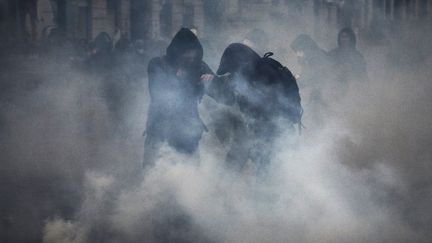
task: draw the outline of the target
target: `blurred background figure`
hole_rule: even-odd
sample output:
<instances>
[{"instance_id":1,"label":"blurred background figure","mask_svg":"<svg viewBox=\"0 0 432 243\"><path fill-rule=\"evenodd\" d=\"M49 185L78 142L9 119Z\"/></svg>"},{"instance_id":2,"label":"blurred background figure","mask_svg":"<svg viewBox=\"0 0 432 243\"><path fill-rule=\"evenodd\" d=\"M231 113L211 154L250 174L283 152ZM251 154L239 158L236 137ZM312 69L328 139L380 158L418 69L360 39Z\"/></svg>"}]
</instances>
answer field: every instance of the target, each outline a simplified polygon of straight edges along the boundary
<instances>
[{"instance_id":1,"label":"blurred background figure","mask_svg":"<svg viewBox=\"0 0 432 243\"><path fill-rule=\"evenodd\" d=\"M357 50L356 45L357 40L354 31L350 28L344 28L339 32L337 42L339 46L328 53L335 67L337 74L337 81L342 85L346 85L351 82L355 83L358 82L364 82L368 81L368 78L365 59L362 54Z\"/></svg>"},{"instance_id":2,"label":"blurred background figure","mask_svg":"<svg viewBox=\"0 0 432 243\"><path fill-rule=\"evenodd\" d=\"M331 97L325 97L329 95L325 88L330 86L334 78L334 72L331 68L331 62L325 51L321 49L318 45L309 35L301 34L294 39L290 46L295 53L301 69L299 76L297 78L302 94L302 98L305 109L305 116L313 119L308 119L319 125L323 123L323 117L326 112L327 106L327 100Z\"/></svg>"},{"instance_id":3,"label":"blurred background figure","mask_svg":"<svg viewBox=\"0 0 432 243\"><path fill-rule=\"evenodd\" d=\"M242 171L249 159L252 161L258 175L265 175L274 153L271 145L281 133L279 121L283 121L285 128L293 128L295 124L301 124L302 107L301 109L299 90L295 78L289 70L271 57L272 53L268 53L262 58L251 48L243 44L233 43L226 48L222 56L219 68L217 72L218 75L230 75L230 89L225 91L234 93L234 103L240 108L240 116L229 116L224 119L227 124L219 124L225 129L233 127L233 137L230 149L227 154L226 161L227 166L238 172Z\"/></svg>"},{"instance_id":4,"label":"blurred background figure","mask_svg":"<svg viewBox=\"0 0 432 243\"><path fill-rule=\"evenodd\" d=\"M203 61L203 49L200 42L194 33L186 28L182 28L175 36L166 50L166 55L154 58L148 63L149 92L151 97L146 128L146 134L144 152L144 169L153 166L156 161L160 147L165 143L178 152L188 155L194 154L198 147L202 134L207 129L198 112L198 103L204 94L204 86L203 79L207 79L205 75L212 75L212 72L207 65Z\"/></svg>"},{"instance_id":5,"label":"blurred background figure","mask_svg":"<svg viewBox=\"0 0 432 243\"><path fill-rule=\"evenodd\" d=\"M105 32L100 32L96 37L93 42L90 43L90 54L87 60L86 59L85 67L88 71L93 72L102 73L107 71L111 69L113 62L112 55L112 51L113 45L111 37Z\"/></svg>"}]
</instances>

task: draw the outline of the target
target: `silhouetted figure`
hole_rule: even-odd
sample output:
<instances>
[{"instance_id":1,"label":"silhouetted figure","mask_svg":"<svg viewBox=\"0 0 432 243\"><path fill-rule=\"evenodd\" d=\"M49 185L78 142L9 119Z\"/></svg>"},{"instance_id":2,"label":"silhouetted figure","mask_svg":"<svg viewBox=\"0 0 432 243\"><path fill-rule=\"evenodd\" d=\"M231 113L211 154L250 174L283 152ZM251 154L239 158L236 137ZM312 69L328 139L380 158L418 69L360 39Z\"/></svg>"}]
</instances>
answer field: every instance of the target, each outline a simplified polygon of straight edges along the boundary
<instances>
[{"instance_id":1,"label":"silhouetted figure","mask_svg":"<svg viewBox=\"0 0 432 243\"><path fill-rule=\"evenodd\" d=\"M301 67L301 73L299 79L299 86L308 86L317 89L326 81L326 77L330 70L331 62L329 58L326 54L309 35L301 34L292 42L290 46L296 53L297 59Z\"/></svg>"},{"instance_id":2,"label":"silhouetted figure","mask_svg":"<svg viewBox=\"0 0 432 243\"><path fill-rule=\"evenodd\" d=\"M368 80L367 73L366 64L365 60L363 56L356 48L356 36L354 32L351 28L344 28L339 32L338 37L338 47L328 53L334 63L338 75L337 80L342 84L346 84L350 82L364 82Z\"/></svg>"},{"instance_id":3,"label":"silhouetted figure","mask_svg":"<svg viewBox=\"0 0 432 243\"><path fill-rule=\"evenodd\" d=\"M85 67L88 71L98 73L103 73L111 69L113 64L112 49L112 40L110 36L105 32L100 32L96 37L93 42L91 42L89 46L90 52L89 56L85 63Z\"/></svg>"},{"instance_id":4,"label":"silhouetted figure","mask_svg":"<svg viewBox=\"0 0 432 243\"><path fill-rule=\"evenodd\" d=\"M329 88L334 80L334 73L331 61L329 57L317 44L309 35L301 34L292 42L290 46L295 52L301 68L300 74L298 78L299 85L302 89L306 97L306 109L307 115L310 115L312 121L317 124L321 124L325 108L327 105L326 99L329 94L324 91Z\"/></svg>"},{"instance_id":5,"label":"silhouetted figure","mask_svg":"<svg viewBox=\"0 0 432 243\"><path fill-rule=\"evenodd\" d=\"M235 43L228 46L223 53L217 75L226 75L230 74L231 78L230 88L234 95L234 99L240 109L241 117L231 117L227 118L227 122L234 122L234 135L232 143L226 159L227 166L231 167L238 171L242 169L249 158L254 162L259 173L270 162L273 151L272 148L274 140L281 131L278 123L282 121L286 125L283 127L293 127L294 124L300 124L302 109L300 103L300 99L298 87L294 77L288 69L275 60L268 55L262 58L253 50L244 44Z\"/></svg>"},{"instance_id":6,"label":"silhouetted figure","mask_svg":"<svg viewBox=\"0 0 432 243\"><path fill-rule=\"evenodd\" d=\"M178 152L186 154L193 154L196 150L202 135L206 128L198 113L198 104L205 92L203 80L209 81L213 77L210 68L202 61L203 53L203 49L197 37L188 29L182 28L174 37L166 50L166 55L154 58L148 64L149 93L151 98L147 121L144 156L144 166L150 166L154 164L158 152L161 145L165 142Z\"/></svg>"}]
</instances>

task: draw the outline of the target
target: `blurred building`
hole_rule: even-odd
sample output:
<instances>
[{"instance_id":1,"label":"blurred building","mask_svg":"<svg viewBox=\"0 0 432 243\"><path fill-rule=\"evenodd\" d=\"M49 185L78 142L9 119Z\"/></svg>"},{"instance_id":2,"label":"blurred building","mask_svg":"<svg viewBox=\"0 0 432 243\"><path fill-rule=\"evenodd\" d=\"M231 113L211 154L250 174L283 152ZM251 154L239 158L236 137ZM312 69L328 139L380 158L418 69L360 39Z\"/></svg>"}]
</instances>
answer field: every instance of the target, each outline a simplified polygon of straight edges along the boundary
<instances>
[{"instance_id":1,"label":"blurred building","mask_svg":"<svg viewBox=\"0 0 432 243\"><path fill-rule=\"evenodd\" d=\"M169 39L182 27L194 28L200 31L204 29L204 23L203 0L148 0L144 1L140 0L131 0L132 12L131 11L132 26L132 34L134 38L151 39Z\"/></svg>"},{"instance_id":2,"label":"blurred building","mask_svg":"<svg viewBox=\"0 0 432 243\"><path fill-rule=\"evenodd\" d=\"M432 0L49 0L0 0L0 29L2 38L16 36L34 41L48 34L52 28L56 28L70 38L77 39L92 39L100 32L104 31L112 36L117 33L135 38L148 39L170 39L177 30L183 26L197 29L199 36L204 36L213 31L244 26L253 27L255 23L273 17L281 16L294 13L297 17L306 19L313 18L313 23L305 27L311 29L317 34L323 30L323 24L337 28L350 26L358 31L370 29L383 24L402 24L424 19L431 19L432 7Z\"/></svg>"},{"instance_id":3,"label":"blurred building","mask_svg":"<svg viewBox=\"0 0 432 243\"><path fill-rule=\"evenodd\" d=\"M73 39L93 39L98 33L103 31L109 33L112 37L115 33L119 33L130 36L130 14L131 8L129 0L2 0L0 3L0 9L3 14L1 19L3 26L2 32L20 38L24 38L33 41L47 36L54 27L67 37Z\"/></svg>"}]
</instances>

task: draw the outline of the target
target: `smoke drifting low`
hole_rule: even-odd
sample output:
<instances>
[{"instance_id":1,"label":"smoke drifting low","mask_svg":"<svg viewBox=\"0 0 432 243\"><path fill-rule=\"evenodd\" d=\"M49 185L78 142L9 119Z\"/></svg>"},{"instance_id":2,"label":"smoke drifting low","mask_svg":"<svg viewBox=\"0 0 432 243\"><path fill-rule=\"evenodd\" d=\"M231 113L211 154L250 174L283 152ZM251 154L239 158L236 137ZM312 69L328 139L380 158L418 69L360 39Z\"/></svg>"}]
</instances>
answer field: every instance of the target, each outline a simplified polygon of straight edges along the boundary
<instances>
[{"instance_id":1,"label":"smoke drifting low","mask_svg":"<svg viewBox=\"0 0 432 243\"><path fill-rule=\"evenodd\" d=\"M125 119L116 123L101 92L102 78L86 75L54 62L48 62L45 68L36 72L39 76L28 75L39 62L30 60L17 64L19 68L2 74L2 79L16 79L18 84L8 87L1 105L1 149L2 164L0 184L5 196L1 198L2 238L9 242L79 243L98 242L367 242L429 242L432 236L428 227L432 224L431 140L432 98L431 69L430 42L423 41L421 57L405 48L413 41L430 39L430 36L419 35L420 29L397 33L411 38L392 40L390 46L361 46L367 60L370 82L361 84L351 84L342 97L325 96L327 106L320 111L320 123L311 112L315 104L304 101L304 130L300 136L287 129L273 145L277 153L267 173L259 177L255 176L253 163L249 163L245 171L239 174L224 168L226 149L211 130L202 137L198 153L191 157L180 155L168 147L162 148L161 157L155 167L144 173L142 169L143 138L148 100L146 79L131 90L125 110ZM200 105L201 116L208 125L212 123L212 112L217 109L230 109L206 97ZM275 34L277 44L283 39L293 40L295 35L280 36ZM288 52L287 58L291 63L296 62L292 52ZM265 28L269 33L276 32L273 28ZM405 59L417 61L405 63Z\"/></svg>"}]
</instances>

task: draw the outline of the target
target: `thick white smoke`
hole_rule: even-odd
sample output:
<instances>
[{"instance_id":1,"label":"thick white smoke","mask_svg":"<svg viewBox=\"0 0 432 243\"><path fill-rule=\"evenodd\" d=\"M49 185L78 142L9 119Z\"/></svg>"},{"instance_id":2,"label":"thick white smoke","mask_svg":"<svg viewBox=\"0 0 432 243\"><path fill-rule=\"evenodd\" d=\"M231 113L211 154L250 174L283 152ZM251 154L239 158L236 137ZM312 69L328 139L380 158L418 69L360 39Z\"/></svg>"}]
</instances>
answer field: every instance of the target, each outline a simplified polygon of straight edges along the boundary
<instances>
[{"instance_id":1,"label":"thick white smoke","mask_svg":"<svg viewBox=\"0 0 432 243\"><path fill-rule=\"evenodd\" d=\"M141 169L146 108L149 100L145 82L128 107L125 138L119 135L104 100L99 97L99 85L103 80L79 74L65 67L59 70L57 64L50 63L41 73L42 85L35 91L21 91L10 103L1 107L6 127L0 148L6 159L2 170L3 186L13 188L18 195L12 194L8 196L17 206L3 206L14 209L2 215L4 225L13 225L9 238L18 242L26 239L20 230L28 228L44 229L30 234L40 235L45 243L136 242L291 242L429 242L431 237L428 227L432 222L431 140L432 136L430 125L432 105L430 75L430 44L425 40L421 46L425 59L415 66L403 60L415 60L407 48L413 39L429 40L430 36L418 35L422 31L412 30L413 34L403 34L389 46L374 47L360 43L368 64L370 83L351 85L343 97L324 97L329 104L320 111L320 123L305 99L304 128L300 136L290 131L283 133L273 145L276 155L266 175L257 178L253 163L249 162L245 171L239 175L223 167L227 150L214 135L211 125L213 111L219 109L236 109L217 104L207 96L200 105L201 116L211 130L203 136L198 153L192 157L177 154L166 146L162 150L160 159L154 168L144 173ZM270 51L285 49L285 56L276 53L276 57L297 72L296 59L287 44L304 29L297 26L286 27L286 23L259 23L271 37ZM42 226L37 223L38 213L48 216ZM227 35L230 41L242 41L240 36ZM226 47L227 43L216 40L216 46ZM215 56L210 62L217 63L219 56Z\"/></svg>"}]
</instances>

